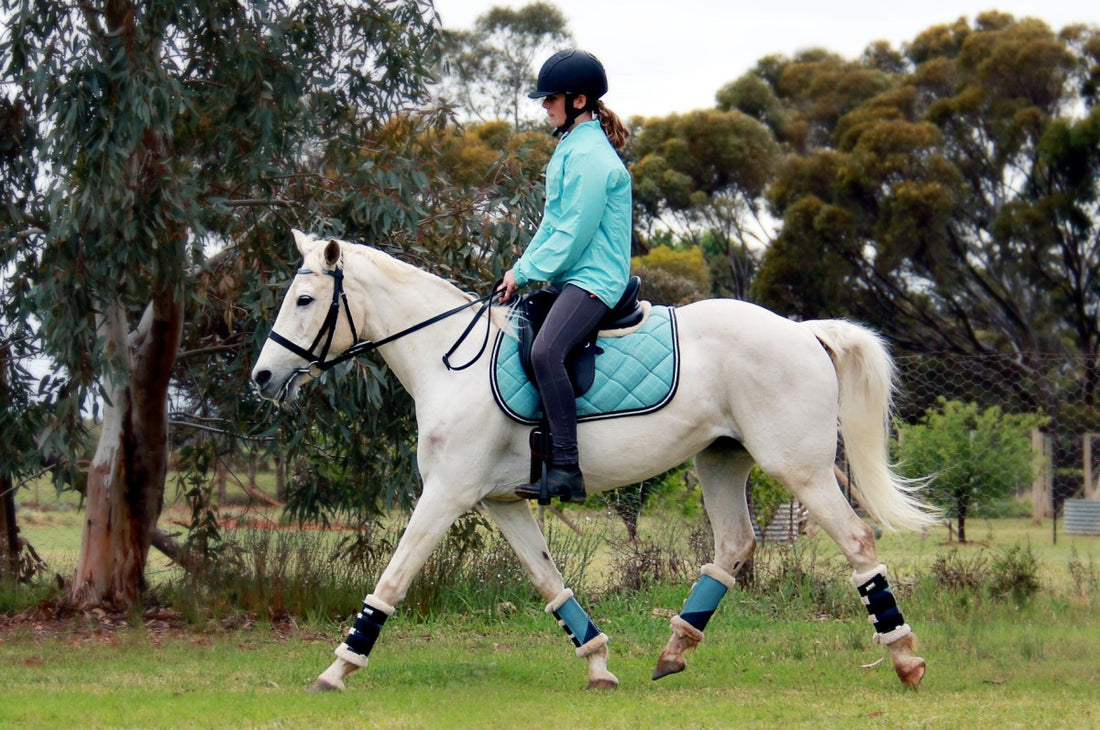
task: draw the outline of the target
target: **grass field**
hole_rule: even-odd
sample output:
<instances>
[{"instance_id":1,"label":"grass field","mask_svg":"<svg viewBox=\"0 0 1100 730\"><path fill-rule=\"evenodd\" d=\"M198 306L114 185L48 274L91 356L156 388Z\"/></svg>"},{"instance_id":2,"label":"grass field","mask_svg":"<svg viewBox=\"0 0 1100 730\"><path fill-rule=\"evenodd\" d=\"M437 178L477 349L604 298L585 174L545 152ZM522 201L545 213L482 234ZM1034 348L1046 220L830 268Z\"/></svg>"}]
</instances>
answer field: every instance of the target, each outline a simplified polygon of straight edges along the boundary
<instances>
[{"instance_id":1,"label":"grass field","mask_svg":"<svg viewBox=\"0 0 1100 730\"><path fill-rule=\"evenodd\" d=\"M879 554L899 578L901 607L920 638L929 671L919 691L904 689L893 673L884 649L876 645L832 541L811 534L796 547L812 563L817 583L832 587L844 602L843 610L820 612L803 594L785 597L737 590L726 597L684 673L653 682L648 678L668 634L668 613L677 609L690 584L649 586L637 592L601 592L593 578L591 597L580 596L600 628L611 636L611 668L623 683L615 692L584 692L585 662L575 658L567 638L534 600L518 600L516 612L459 611L422 620L400 614L388 622L367 669L352 676L343 695L308 695L302 691L328 663L340 627L324 620L239 621L189 624L143 620L137 615L118 627L84 616L47 624L31 618L10 623L0 633L0 727L136 727L633 728L821 727L1046 728L1100 728L1100 611L1096 581L1100 538L1060 536L1053 545L1050 524L1018 520L975 520L967 526L974 545L947 544L947 533L883 535ZM949 555L949 565L964 567L995 560L1021 546L1036 559L1040 590L1027 601L999 600L919 585L935 561ZM79 511L41 506L20 511L24 533L32 542L54 540L58 557L78 547ZM606 517L576 510L569 515L592 530ZM786 548L770 547L761 554L765 569L784 558ZM663 524L654 518L643 523L642 536L656 539ZM598 528L615 540L614 521Z\"/></svg>"},{"instance_id":2,"label":"grass field","mask_svg":"<svg viewBox=\"0 0 1100 730\"><path fill-rule=\"evenodd\" d=\"M882 655L863 622L767 621L733 602L723 606L685 672L654 683L648 677L667 632L667 621L652 616L651 603L668 597L637 596L627 604L602 606L594 617L612 636L612 667L623 683L613 692L583 692L584 667L553 622L533 611L499 623L452 619L388 626L367 670L352 677L344 695L309 696L301 691L330 660L331 639L309 629L278 633L268 628L162 636L138 627L94 638L78 633L39 639L29 627L3 639L4 668L0 672L0 725L7 727L384 727L388 728L509 727L707 728L742 727L931 727L1082 728L1100 725L1096 694L1100 625L1095 613L1062 613L1049 607L962 624L914 615L930 670L919 692L903 689L886 662L868 669Z\"/></svg>"}]
</instances>

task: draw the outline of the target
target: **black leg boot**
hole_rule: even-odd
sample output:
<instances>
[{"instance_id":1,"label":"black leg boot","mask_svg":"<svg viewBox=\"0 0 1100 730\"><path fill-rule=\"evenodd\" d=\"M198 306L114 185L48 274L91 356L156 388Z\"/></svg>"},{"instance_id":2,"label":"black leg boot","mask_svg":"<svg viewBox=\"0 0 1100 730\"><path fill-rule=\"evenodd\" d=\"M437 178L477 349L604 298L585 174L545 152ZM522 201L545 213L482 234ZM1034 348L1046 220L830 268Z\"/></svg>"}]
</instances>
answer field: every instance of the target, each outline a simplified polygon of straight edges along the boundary
<instances>
[{"instance_id":1,"label":"black leg boot","mask_svg":"<svg viewBox=\"0 0 1100 730\"><path fill-rule=\"evenodd\" d=\"M562 502L584 502L587 497L582 474L577 465L555 465L548 470L546 478L549 496L553 498L557 498ZM519 487L515 491L517 496L528 499L539 499L541 488L540 483L536 482Z\"/></svg>"}]
</instances>

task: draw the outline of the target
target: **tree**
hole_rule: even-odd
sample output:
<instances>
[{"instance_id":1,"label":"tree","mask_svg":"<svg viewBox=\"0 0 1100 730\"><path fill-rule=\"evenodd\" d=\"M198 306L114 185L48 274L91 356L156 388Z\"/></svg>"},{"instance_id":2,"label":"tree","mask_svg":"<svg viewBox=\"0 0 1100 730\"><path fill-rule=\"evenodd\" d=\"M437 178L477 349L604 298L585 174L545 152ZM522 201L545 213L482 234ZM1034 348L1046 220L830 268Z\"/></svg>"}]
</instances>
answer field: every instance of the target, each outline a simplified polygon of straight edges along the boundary
<instances>
[{"instance_id":1,"label":"tree","mask_svg":"<svg viewBox=\"0 0 1100 730\"><path fill-rule=\"evenodd\" d=\"M713 237L713 249L723 257L732 274L733 296L747 298L753 250L759 248L764 228L759 217L763 192L777 162L779 149L767 128L762 123L739 111L702 110L686 114L647 120L643 125L634 144L632 170L636 205L651 227L659 222L683 236L690 244L699 246L707 235Z\"/></svg>"},{"instance_id":2,"label":"tree","mask_svg":"<svg viewBox=\"0 0 1100 730\"><path fill-rule=\"evenodd\" d=\"M20 536L17 521L15 497L16 486L22 477L28 475L33 454L37 453L34 435L40 431L43 421L42 409L30 399L32 376L22 366L21 357L15 353L26 344L25 336L18 334L23 326L17 325L9 330L0 320L0 523L0 586L30 576L35 566L33 549L28 547Z\"/></svg>"},{"instance_id":3,"label":"tree","mask_svg":"<svg viewBox=\"0 0 1100 730\"><path fill-rule=\"evenodd\" d=\"M4 1L2 10L10 20L1 41L6 124L17 124L20 143L5 168L4 267L12 267L13 297L5 302L5 316L16 322L37 318L36 341L65 374L63 385L52 390L52 421L41 446L72 457L73 434L90 393L97 392L104 408L102 433L89 471L85 530L71 597L79 605L124 608L138 600L153 529L163 502L167 462L169 389L197 271L202 269L208 245L234 242L244 270L264 270L270 257L266 236L283 225L272 212L309 198L311 185L324 186L316 171L357 145L366 132L424 96L437 30L416 2L274 2L261 6L220 2L140 4L131 0L108 0L77 5ZM240 339L256 341L248 332L235 332Z\"/></svg>"},{"instance_id":4,"label":"tree","mask_svg":"<svg viewBox=\"0 0 1100 730\"><path fill-rule=\"evenodd\" d=\"M820 60L773 61L753 72L782 104L783 132L792 151L769 190L769 204L784 225L762 262L754 293L763 303L805 318L846 315L874 324L902 348L914 352L1015 353L1024 369L1036 368L1028 353L1072 349L1095 360L1098 346L1095 305L1100 289L1100 240L1093 79L1100 57L1096 30L1073 26L1056 35L1040 21L986 12L971 25L963 20L927 30L905 48L906 65L900 65L880 45L857 63L822 66Z\"/></svg>"},{"instance_id":5,"label":"tree","mask_svg":"<svg viewBox=\"0 0 1100 730\"><path fill-rule=\"evenodd\" d=\"M565 16L555 5L537 1L517 9L495 6L478 17L472 31L445 31L445 63L442 75L446 81L443 99L456 104L474 118L482 121L509 120L518 131L523 125L523 120L529 117L523 110L534 107L526 95L535 86L538 63L553 52L573 44Z\"/></svg>"},{"instance_id":6,"label":"tree","mask_svg":"<svg viewBox=\"0 0 1100 730\"><path fill-rule=\"evenodd\" d=\"M291 471L283 495L287 516L296 519L363 524L383 510L408 507L419 488L415 462L416 438L411 400L377 356L362 357L312 384L313 395L293 410L279 411L259 403L247 385L252 360L268 331L294 261L285 258L294 248L290 243L274 249L263 242L275 233L260 225L238 243L210 259L199 280L194 313L189 318L175 384L174 443L179 450L183 490L194 507L189 542L194 551L217 559L219 535L209 473L244 446L250 452L269 452ZM465 290L484 292L523 248L541 213L540 173L554 146L550 134L515 134L505 121L456 127L443 115L427 110L423 113L403 113L363 132L354 144L329 151L326 175L302 174L307 184L282 194L322 212L318 230L381 247L394 255L448 277ZM257 258L266 245L269 260Z\"/></svg>"},{"instance_id":7,"label":"tree","mask_svg":"<svg viewBox=\"0 0 1100 730\"><path fill-rule=\"evenodd\" d=\"M928 409L920 423L912 425L898 423L898 461L905 473L915 479L931 478L923 492L932 503L944 508L946 514L956 520L959 542L966 542L966 519L1014 494L1019 487L1029 485L1033 477L1034 459L1031 448L1031 432L1047 421L1042 415L1003 413L997 405L981 411L976 404L947 400L941 397L937 409Z\"/></svg>"}]
</instances>

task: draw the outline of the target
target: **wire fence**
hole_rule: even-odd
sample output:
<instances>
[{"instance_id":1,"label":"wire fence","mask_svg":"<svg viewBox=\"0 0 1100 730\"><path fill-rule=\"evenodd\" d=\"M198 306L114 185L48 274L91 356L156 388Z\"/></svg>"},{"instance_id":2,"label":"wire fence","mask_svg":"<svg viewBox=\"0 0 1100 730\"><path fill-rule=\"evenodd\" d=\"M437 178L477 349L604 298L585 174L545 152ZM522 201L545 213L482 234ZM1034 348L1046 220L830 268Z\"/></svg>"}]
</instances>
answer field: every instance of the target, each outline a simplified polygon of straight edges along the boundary
<instances>
[{"instance_id":1,"label":"wire fence","mask_svg":"<svg viewBox=\"0 0 1100 730\"><path fill-rule=\"evenodd\" d=\"M1054 517L1068 498L1100 499L1100 412L1097 408L1097 362L1095 357L1027 353L1020 356L997 355L969 356L940 354L900 356L896 358L899 388L895 401L896 416L906 424L917 424L926 413L939 407L941 399L976 404L981 411L997 406L1005 414L1037 413L1046 417L1046 423L1032 434L1031 446L1036 468L1031 485L1021 485L1016 497L1031 498L1034 517Z\"/></svg>"}]
</instances>

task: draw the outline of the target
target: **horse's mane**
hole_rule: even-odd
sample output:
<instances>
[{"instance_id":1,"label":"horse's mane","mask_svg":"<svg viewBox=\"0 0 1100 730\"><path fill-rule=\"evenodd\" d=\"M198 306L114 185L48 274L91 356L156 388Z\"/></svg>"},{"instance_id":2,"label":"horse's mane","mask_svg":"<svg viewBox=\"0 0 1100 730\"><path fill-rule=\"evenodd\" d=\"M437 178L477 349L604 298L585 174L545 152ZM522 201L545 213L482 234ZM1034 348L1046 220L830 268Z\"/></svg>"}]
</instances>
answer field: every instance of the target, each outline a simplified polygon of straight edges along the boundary
<instances>
[{"instance_id":1,"label":"horse's mane","mask_svg":"<svg viewBox=\"0 0 1100 730\"><path fill-rule=\"evenodd\" d=\"M462 290L454 283L432 272L399 258L395 255L377 248L363 244L344 242L353 253L369 256L374 264L386 277L398 282L407 282L421 290L429 286L443 292L456 294L467 301L475 301L479 296ZM508 312L494 303L491 312L493 323L500 329L510 332L512 327Z\"/></svg>"}]
</instances>

